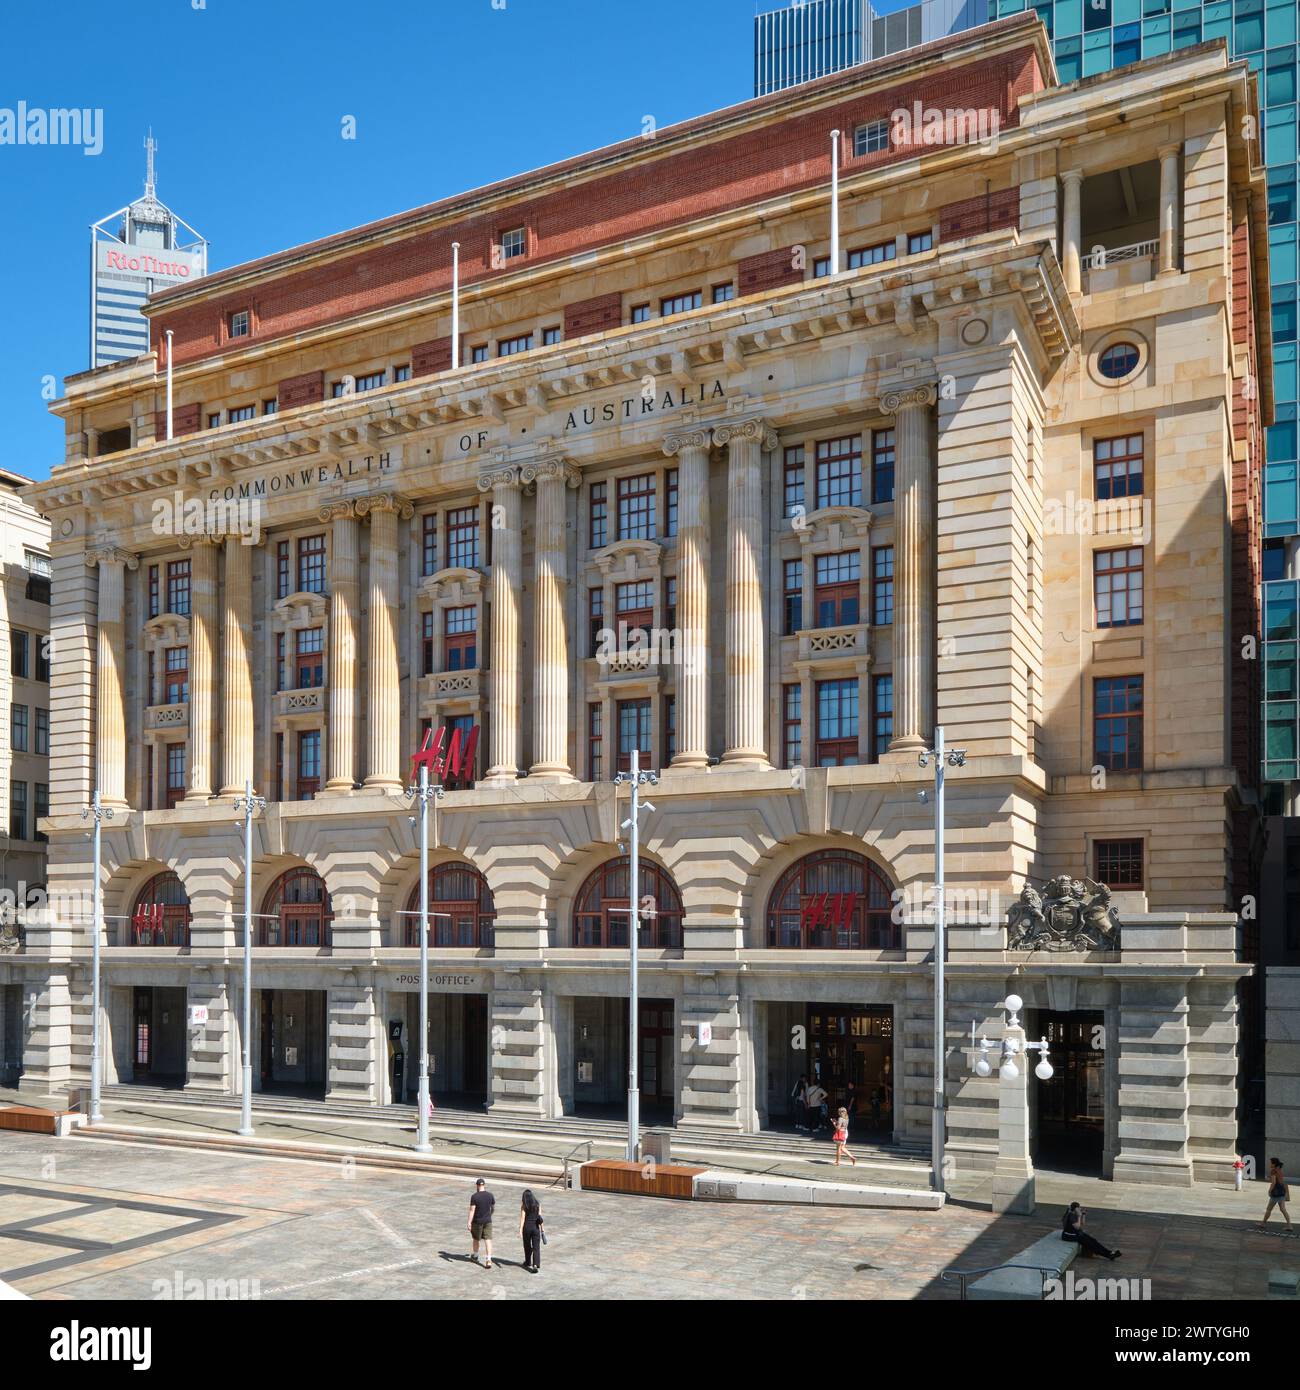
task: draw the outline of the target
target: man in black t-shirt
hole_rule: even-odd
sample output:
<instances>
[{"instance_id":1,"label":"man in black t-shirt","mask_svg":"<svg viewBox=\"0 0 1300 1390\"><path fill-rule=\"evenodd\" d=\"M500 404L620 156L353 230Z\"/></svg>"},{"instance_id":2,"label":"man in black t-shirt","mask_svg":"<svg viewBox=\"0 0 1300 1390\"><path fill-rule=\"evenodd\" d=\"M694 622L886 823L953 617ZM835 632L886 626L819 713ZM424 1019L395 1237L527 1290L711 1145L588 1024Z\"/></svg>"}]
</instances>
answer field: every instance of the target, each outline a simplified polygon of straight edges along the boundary
<instances>
[{"instance_id":1,"label":"man in black t-shirt","mask_svg":"<svg viewBox=\"0 0 1300 1390\"><path fill-rule=\"evenodd\" d=\"M477 1264L480 1241L484 1242L486 1259L485 1268L492 1269L492 1220L495 1198L486 1188L485 1180L478 1179L470 1201L468 1223L472 1241L472 1259Z\"/></svg>"}]
</instances>

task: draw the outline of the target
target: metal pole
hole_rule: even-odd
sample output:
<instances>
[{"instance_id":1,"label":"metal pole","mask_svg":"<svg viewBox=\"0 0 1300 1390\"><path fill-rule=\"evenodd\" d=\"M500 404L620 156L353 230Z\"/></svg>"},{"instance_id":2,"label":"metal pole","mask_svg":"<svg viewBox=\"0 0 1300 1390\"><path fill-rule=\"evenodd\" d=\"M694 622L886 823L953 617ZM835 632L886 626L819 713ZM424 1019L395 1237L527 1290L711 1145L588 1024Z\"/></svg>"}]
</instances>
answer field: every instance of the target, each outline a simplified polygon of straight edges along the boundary
<instances>
[{"instance_id":1,"label":"metal pole","mask_svg":"<svg viewBox=\"0 0 1300 1390\"><path fill-rule=\"evenodd\" d=\"M173 437L173 367L172 363L173 347L173 330L168 329L165 334L167 355L166 376L166 438L169 442Z\"/></svg>"},{"instance_id":2,"label":"metal pole","mask_svg":"<svg viewBox=\"0 0 1300 1390\"><path fill-rule=\"evenodd\" d=\"M429 1093L428 1049L429 893L429 850L428 829L430 792L428 763L420 764L419 793L421 802L420 823L420 970L418 1118L415 1151L425 1153L431 1152L428 1129Z\"/></svg>"},{"instance_id":3,"label":"metal pole","mask_svg":"<svg viewBox=\"0 0 1300 1390\"><path fill-rule=\"evenodd\" d=\"M944 867L944 805L945 749L943 727L935 729L935 768L936 790L935 818L935 877L936 883L934 953L934 1099L932 1115L932 1183L935 1191L944 1192L945 1098L945 959L946 953Z\"/></svg>"},{"instance_id":4,"label":"metal pole","mask_svg":"<svg viewBox=\"0 0 1300 1390\"><path fill-rule=\"evenodd\" d=\"M246 780L244 800L245 823L244 830L244 929L243 978L242 1074L241 1121L238 1132L241 1136L250 1137L254 1134L251 1105L252 1083L251 1044L252 1010L252 826L254 810L253 786L251 778Z\"/></svg>"},{"instance_id":5,"label":"metal pole","mask_svg":"<svg viewBox=\"0 0 1300 1390\"><path fill-rule=\"evenodd\" d=\"M102 1122L101 1101L101 1032L100 1017L101 1009L100 960L101 954L100 939L103 926L102 913L101 862L101 819L102 813L99 786L93 792L92 814L94 819L93 838L93 854L92 1023L90 1124Z\"/></svg>"},{"instance_id":6,"label":"metal pole","mask_svg":"<svg viewBox=\"0 0 1300 1390\"><path fill-rule=\"evenodd\" d=\"M631 837L630 841L629 902L630 962L628 1121L627 1161L636 1162L639 1143L638 1011L639 917L639 751L633 747L630 755Z\"/></svg>"},{"instance_id":7,"label":"metal pole","mask_svg":"<svg viewBox=\"0 0 1300 1390\"><path fill-rule=\"evenodd\" d=\"M452 286L451 330L451 367L454 371L460 365L459 342L459 242L452 242L453 259Z\"/></svg>"},{"instance_id":8,"label":"metal pole","mask_svg":"<svg viewBox=\"0 0 1300 1390\"><path fill-rule=\"evenodd\" d=\"M831 276L837 275L840 270L839 186L839 147L840 131L836 129L831 132L832 146L832 180L831 239Z\"/></svg>"}]
</instances>

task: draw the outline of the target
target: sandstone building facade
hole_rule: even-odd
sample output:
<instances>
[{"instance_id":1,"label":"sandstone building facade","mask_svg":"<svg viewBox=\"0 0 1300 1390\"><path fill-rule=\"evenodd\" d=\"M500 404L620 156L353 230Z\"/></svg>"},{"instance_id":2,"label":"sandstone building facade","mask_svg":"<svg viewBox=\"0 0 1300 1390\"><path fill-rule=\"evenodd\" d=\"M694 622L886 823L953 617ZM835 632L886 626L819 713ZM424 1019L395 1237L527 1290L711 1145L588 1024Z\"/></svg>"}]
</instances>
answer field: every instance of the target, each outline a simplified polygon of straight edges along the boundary
<instances>
[{"instance_id":1,"label":"sandstone building facade","mask_svg":"<svg viewBox=\"0 0 1300 1390\"><path fill-rule=\"evenodd\" d=\"M1035 1092L1036 1129L1117 1176L1181 1182L1223 1173L1234 1156L1241 927L1251 831L1236 772L1259 708L1238 637L1255 633L1253 549L1261 436L1271 412L1264 198L1248 72L1211 44L1061 87L1040 25L1023 16L205 278L152 300L153 353L66 382L67 460L28 494L52 522L54 655L50 887L84 900L90 859L81 811L97 788L108 806L103 874L108 1075L229 1094L239 1086L243 850L233 800L249 778L270 801L254 829L254 1084L380 1104L395 1100L386 1046L392 1025L416 1026L418 849L404 787L424 729L479 730L473 778L451 783L436 812L431 1045L434 1091L539 1116L620 1103L626 1076L626 791L611 780L634 750L662 776L646 819L641 1028L642 1104L675 1125L753 1131L784 1120L798 1075L816 1070L838 1100L853 1080L867 1131L919 1143L929 1134L933 815L918 757L940 724L968 761L949 776L949 998L950 1153L959 1166L989 1166L996 1143L996 1081L972 1077L962 1044L1013 989L1053 1043L1059 1083ZM24 995L23 1085L44 1090L85 1078L90 1040L86 913L57 911L0 970ZM1004 914L1023 886L1063 874L1110 883L1126 925L1119 951L1008 951ZM899 139L893 112L979 110L982 139ZM840 265L830 264L830 130L843 131ZM461 263L459 363L452 365L451 243ZM175 381L173 438L166 438L163 375L169 342ZM95 442L126 428L130 445L103 455Z\"/></svg>"}]
</instances>

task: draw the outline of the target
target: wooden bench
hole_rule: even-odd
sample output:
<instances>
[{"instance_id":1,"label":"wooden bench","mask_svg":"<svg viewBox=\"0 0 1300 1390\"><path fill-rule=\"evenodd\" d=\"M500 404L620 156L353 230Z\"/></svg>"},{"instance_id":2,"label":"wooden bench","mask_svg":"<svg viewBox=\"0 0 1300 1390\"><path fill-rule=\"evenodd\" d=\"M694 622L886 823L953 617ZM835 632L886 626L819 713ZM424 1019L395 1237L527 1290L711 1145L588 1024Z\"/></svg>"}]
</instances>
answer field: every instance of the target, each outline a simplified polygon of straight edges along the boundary
<instances>
[{"instance_id":1,"label":"wooden bench","mask_svg":"<svg viewBox=\"0 0 1300 1390\"><path fill-rule=\"evenodd\" d=\"M583 1191L594 1190L685 1199L691 1199L694 1194L694 1179L706 1168L621 1160L597 1160L580 1165L578 1172L578 1185Z\"/></svg>"},{"instance_id":2,"label":"wooden bench","mask_svg":"<svg viewBox=\"0 0 1300 1390\"><path fill-rule=\"evenodd\" d=\"M967 1296L969 1300L1042 1300L1044 1283L1049 1279L1060 1278L1078 1256L1080 1248L1078 1242L1062 1240L1059 1231L1044 1236L1011 1259L1007 1264L1022 1267L996 1269L969 1285Z\"/></svg>"},{"instance_id":3,"label":"wooden bench","mask_svg":"<svg viewBox=\"0 0 1300 1390\"><path fill-rule=\"evenodd\" d=\"M56 1133L59 1116L73 1112L47 1110L35 1107L16 1105L0 1107L0 1129L4 1129L51 1135Z\"/></svg>"}]
</instances>

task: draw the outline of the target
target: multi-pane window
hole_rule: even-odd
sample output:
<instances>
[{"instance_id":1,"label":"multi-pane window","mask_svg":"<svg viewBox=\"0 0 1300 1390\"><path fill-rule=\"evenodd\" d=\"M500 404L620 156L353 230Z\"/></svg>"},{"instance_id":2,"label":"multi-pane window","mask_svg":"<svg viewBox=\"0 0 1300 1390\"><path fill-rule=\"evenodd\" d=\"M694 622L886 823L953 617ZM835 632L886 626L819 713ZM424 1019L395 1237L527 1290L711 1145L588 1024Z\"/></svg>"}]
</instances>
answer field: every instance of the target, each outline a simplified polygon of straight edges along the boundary
<instances>
[{"instance_id":1,"label":"multi-pane window","mask_svg":"<svg viewBox=\"0 0 1300 1390\"><path fill-rule=\"evenodd\" d=\"M858 682L855 677L817 682L816 688L816 754L818 766L853 766L858 764L858 729L859 709Z\"/></svg>"},{"instance_id":2,"label":"multi-pane window","mask_svg":"<svg viewBox=\"0 0 1300 1390\"><path fill-rule=\"evenodd\" d=\"M604 547L608 541L608 516L607 485L604 481L591 484L589 495L589 548L596 549Z\"/></svg>"},{"instance_id":3,"label":"multi-pane window","mask_svg":"<svg viewBox=\"0 0 1300 1390\"><path fill-rule=\"evenodd\" d=\"M324 659L324 633L322 628L300 629L296 634L296 654L295 669L297 690L323 687Z\"/></svg>"},{"instance_id":4,"label":"multi-pane window","mask_svg":"<svg viewBox=\"0 0 1300 1390\"><path fill-rule=\"evenodd\" d=\"M221 423L221 417L220 412L208 414L208 428L213 429L218 428Z\"/></svg>"},{"instance_id":5,"label":"multi-pane window","mask_svg":"<svg viewBox=\"0 0 1300 1390\"><path fill-rule=\"evenodd\" d=\"M227 416L230 423L238 423L253 420L256 416L256 405L250 404L232 408Z\"/></svg>"},{"instance_id":6,"label":"multi-pane window","mask_svg":"<svg viewBox=\"0 0 1300 1390\"><path fill-rule=\"evenodd\" d=\"M444 622L444 670L449 671L472 670L477 668L477 606L469 606L445 609Z\"/></svg>"},{"instance_id":7,"label":"multi-pane window","mask_svg":"<svg viewBox=\"0 0 1300 1390\"><path fill-rule=\"evenodd\" d=\"M529 333L498 341L497 350L498 357L504 357L532 350L534 343L533 335Z\"/></svg>"},{"instance_id":8,"label":"multi-pane window","mask_svg":"<svg viewBox=\"0 0 1300 1390\"><path fill-rule=\"evenodd\" d=\"M229 337L234 338L248 336L250 329L250 315L248 310L233 311L229 316Z\"/></svg>"},{"instance_id":9,"label":"multi-pane window","mask_svg":"<svg viewBox=\"0 0 1300 1390\"><path fill-rule=\"evenodd\" d=\"M15 751L27 752L28 746L29 714L28 707L24 704L13 703L11 707L11 748Z\"/></svg>"},{"instance_id":10,"label":"multi-pane window","mask_svg":"<svg viewBox=\"0 0 1300 1390\"><path fill-rule=\"evenodd\" d=\"M664 298L661 302L661 316L665 317L700 308L702 303L702 292L698 291L687 292Z\"/></svg>"},{"instance_id":11,"label":"multi-pane window","mask_svg":"<svg viewBox=\"0 0 1300 1390\"><path fill-rule=\"evenodd\" d=\"M1141 624L1143 620L1143 551L1140 547L1094 552L1094 590L1097 627L1115 627Z\"/></svg>"},{"instance_id":12,"label":"multi-pane window","mask_svg":"<svg viewBox=\"0 0 1300 1390\"><path fill-rule=\"evenodd\" d=\"M284 598L291 592L291 543L287 540L277 541L276 552L276 586L277 598Z\"/></svg>"},{"instance_id":13,"label":"multi-pane window","mask_svg":"<svg viewBox=\"0 0 1300 1390\"><path fill-rule=\"evenodd\" d=\"M265 416L271 416L279 413L279 405L278 398L267 398L262 403L262 414Z\"/></svg>"},{"instance_id":14,"label":"multi-pane window","mask_svg":"<svg viewBox=\"0 0 1300 1390\"><path fill-rule=\"evenodd\" d=\"M402 383L412 380L412 367L408 364L394 366L393 373L393 379L395 383Z\"/></svg>"},{"instance_id":15,"label":"multi-pane window","mask_svg":"<svg viewBox=\"0 0 1300 1390\"><path fill-rule=\"evenodd\" d=\"M834 506L859 507L862 503L861 441L858 436L818 441L816 446L817 492L817 508Z\"/></svg>"},{"instance_id":16,"label":"multi-pane window","mask_svg":"<svg viewBox=\"0 0 1300 1390\"><path fill-rule=\"evenodd\" d=\"M892 547L877 547L872 549L872 621L874 626L886 626L892 624L894 608L894 555Z\"/></svg>"},{"instance_id":17,"label":"multi-pane window","mask_svg":"<svg viewBox=\"0 0 1300 1390\"><path fill-rule=\"evenodd\" d=\"M649 321L651 317L651 310L649 304L643 304L632 307L630 313L630 320L632 324L639 324Z\"/></svg>"},{"instance_id":18,"label":"multi-pane window","mask_svg":"<svg viewBox=\"0 0 1300 1390\"><path fill-rule=\"evenodd\" d=\"M276 691L282 691L288 688L288 680L286 654L287 650L287 637L285 633L277 633L275 639L276 663Z\"/></svg>"},{"instance_id":19,"label":"multi-pane window","mask_svg":"<svg viewBox=\"0 0 1300 1390\"><path fill-rule=\"evenodd\" d=\"M435 667L435 648L436 614L430 610L421 614L421 628L422 674L426 676L433 674Z\"/></svg>"},{"instance_id":20,"label":"multi-pane window","mask_svg":"<svg viewBox=\"0 0 1300 1390\"><path fill-rule=\"evenodd\" d=\"M590 780L594 782L600 780L602 775L603 730L603 717L601 704L593 703L588 706L587 730L588 748L588 768Z\"/></svg>"},{"instance_id":21,"label":"multi-pane window","mask_svg":"<svg viewBox=\"0 0 1300 1390\"><path fill-rule=\"evenodd\" d=\"M37 828L39 821L49 816L49 784L37 782L34 786L35 797L33 811L33 829L34 839L41 841L48 841L48 836Z\"/></svg>"},{"instance_id":22,"label":"multi-pane window","mask_svg":"<svg viewBox=\"0 0 1300 1390\"><path fill-rule=\"evenodd\" d=\"M297 545L298 577L297 587L300 592L323 594L326 589L326 555L324 534L299 538Z\"/></svg>"},{"instance_id":23,"label":"multi-pane window","mask_svg":"<svg viewBox=\"0 0 1300 1390\"><path fill-rule=\"evenodd\" d=\"M889 122L882 119L865 123L856 127L854 133L854 156L859 157L884 150L889 147Z\"/></svg>"},{"instance_id":24,"label":"multi-pane window","mask_svg":"<svg viewBox=\"0 0 1300 1390\"><path fill-rule=\"evenodd\" d=\"M150 618L158 616L160 611L160 570L157 564L149 565L147 580L147 611Z\"/></svg>"},{"instance_id":25,"label":"multi-pane window","mask_svg":"<svg viewBox=\"0 0 1300 1390\"><path fill-rule=\"evenodd\" d=\"M803 560L785 560L783 567L783 635L793 635L803 628L803 593L804 571Z\"/></svg>"},{"instance_id":26,"label":"multi-pane window","mask_svg":"<svg viewBox=\"0 0 1300 1390\"><path fill-rule=\"evenodd\" d=\"M355 379L351 377L346 377L331 384L331 398L340 399L352 395L356 387Z\"/></svg>"},{"instance_id":27,"label":"multi-pane window","mask_svg":"<svg viewBox=\"0 0 1300 1390\"><path fill-rule=\"evenodd\" d=\"M386 377L385 371L381 371L363 374L355 378L355 391L359 393L381 388L385 385Z\"/></svg>"},{"instance_id":28,"label":"multi-pane window","mask_svg":"<svg viewBox=\"0 0 1300 1390\"><path fill-rule=\"evenodd\" d=\"M176 615L188 615L190 611L191 585L191 563L188 558L167 563L167 612Z\"/></svg>"},{"instance_id":29,"label":"multi-pane window","mask_svg":"<svg viewBox=\"0 0 1300 1390\"><path fill-rule=\"evenodd\" d=\"M802 444L785 448L783 459L783 514L787 519L797 514L797 510L805 506L805 469L804 450Z\"/></svg>"},{"instance_id":30,"label":"multi-pane window","mask_svg":"<svg viewBox=\"0 0 1300 1390\"><path fill-rule=\"evenodd\" d=\"M488 345L482 344L471 347L470 354L470 360L472 364L480 364L488 361L489 353Z\"/></svg>"},{"instance_id":31,"label":"multi-pane window","mask_svg":"<svg viewBox=\"0 0 1300 1390\"><path fill-rule=\"evenodd\" d=\"M503 261L526 255L526 229L521 227L507 230L501 236L501 251Z\"/></svg>"},{"instance_id":32,"label":"multi-pane window","mask_svg":"<svg viewBox=\"0 0 1300 1390\"><path fill-rule=\"evenodd\" d=\"M783 767L788 768L799 767L802 763L802 686L796 683L782 686L782 745Z\"/></svg>"},{"instance_id":33,"label":"multi-pane window","mask_svg":"<svg viewBox=\"0 0 1300 1390\"><path fill-rule=\"evenodd\" d=\"M651 767L651 699L645 698L618 702L616 706L616 722L618 771L630 770L632 750L640 753L640 767L644 769Z\"/></svg>"},{"instance_id":34,"label":"multi-pane window","mask_svg":"<svg viewBox=\"0 0 1300 1390\"><path fill-rule=\"evenodd\" d=\"M831 259L829 256L815 258L813 265L813 275L814 279L826 278L831 275Z\"/></svg>"},{"instance_id":35,"label":"multi-pane window","mask_svg":"<svg viewBox=\"0 0 1300 1390\"><path fill-rule=\"evenodd\" d=\"M51 678L49 643L51 639L48 635L42 634L35 643L35 654L34 677L38 682L49 683Z\"/></svg>"},{"instance_id":36,"label":"multi-pane window","mask_svg":"<svg viewBox=\"0 0 1300 1390\"><path fill-rule=\"evenodd\" d=\"M849 250L847 260L848 268L852 270L889 261L896 257L896 243L892 241Z\"/></svg>"},{"instance_id":37,"label":"multi-pane window","mask_svg":"<svg viewBox=\"0 0 1300 1390\"><path fill-rule=\"evenodd\" d=\"M427 513L421 519L421 572L423 577L435 574L437 567L437 539L438 521L436 513Z\"/></svg>"},{"instance_id":38,"label":"multi-pane window","mask_svg":"<svg viewBox=\"0 0 1300 1390\"><path fill-rule=\"evenodd\" d=\"M175 647L164 650L164 704L177 704L186 702L188 698L188 647Z\"/></svg>"},{"instance_id":39,"label":"multi-pane window","mask_svg":"<svg viewBox=\"0 0 1300 1390\"><path fill-rule=\"evenodd\" d=\"M314 796L320 785L321 751L321 734L319 730L310 730L299 733L297 749L297 768L296 791L297 799L304 800Z\"/></svg>"},{"instance_id":40,"label":"multi-pane window","mask_svg":"<svg viewBox=\"0 0 1300 1390\"><path fill-rule=\"evenodd\" d=\"M1094 841L1094 879L1113 889L1140 889L1144 886L1143 863L1143 842L1140 838L1128 839Z\"/></svg>"},{"instance_id":41,"label":"multi-pane window","mask_svg":"<svg viewBox=\"0 0 1300 1390\"><path fill-rule=\"evenodd\" d=\"M814 600L817 627L821 628L857 624L860 619L860 553L856 550L815 557Z\"/></svg>"},{"instance_id":42,"label":"multi-pane window","mask_svg":"<svg viewBox=\"0 0 1300 1390\"><path fill-rule=\"evenodd\" d=\"M166 776L165 799L167 809L172 809L185 796L186 764L186 745L182 743L166 744Z\"/></svg>"},{"instance_id":43,"label":"multi-pane window","mask_svg":"<svg viewBox=\"0 0 1300 1390\"><path fill-rule=\"evenodd\" d=\"M46 605L51 604L52 564L50 557L46 554L29 550L24 550L24 562L27 573L25 593L29 600Z\"/></svg>"},{"instance_id":44,"label":"multi-pane window","mask_svg":"<svg viewBox=\"0 0 1300 1390\"><path fill-rule=\"evenodd\" d=\"M666 576L664 580L664 612L665 626L670 629L676 629L678 609L677 602L677 576Z\"/></svg>"},{"instance_id":45,"label":"multi-pane window","mask_svg":"<svg viewBox=\"0 0 1300 1390\"><path fill-rule=\"evenodd\" d=\"M653 473L617 479L617 512L619 540L655 538L655 478Z\"/></svg>"},{"instance_id":46,"label":"multi-pane window","mask_svg":"<svg viewBox=\"0 0 1300 1390\"><path fill-rule=\"evenodd\" d=\"M1096 440L1094 444L1094 477L1096 498L1100 500L1143 495L1143 467L1144 445L1143 436L1139 435Z\"/></svg>"},{"instance_id":47,"label":"multi-pane window","mask_svg":"<svg viewBox=\"0 0 1300 1390\"><path fill-rule=\"evenodd\" d=\"M666 501L665 506L665 536L670 539L678 535L679 513L679 471L674 468L666 471L665 478Z\"/></svg>"},{"instance_id":48,"label":"multi-pane window","mask_svg":"<svg viewBox=\"0 0 1300 1390\"><path fill-rule=\"evenodd\" d=\"M446 546L448 567L473 569L479 566L479 510L475 505L449 510L446 515Z\"/></svg>"},{"instance_id":49,"label":"multi-pane window","mask_svg":"<svg viewBox=\"0 0 1300 1390\"><path fill-rule=\"evenodd\" d=\"M677 752L676 697L672 695L664 696L663 705L664 739L664 758L667 763L671 763Z\"/></svg>"},{"instance_id":50,"label":"multi-pane window","mask_svg":"<svg viewBox=\"0 0 1300 1390\"><path fill-rule=\"evenodd\" d=\"M617 619L620 630L620 646L625 646L635 631L641 631L647 639L654 624L653 608L654 598L654 586L652 581L633 581L615 585L615 594Z\"/></svg>"},{"instance_id":51,"label":"multi-pane window","mask_svg":"<svg viewBox=\"0 0 1300 1390\"><path fill-rule=\"evenodd\" d=\"M13 630L11 634L11 673L14 677L27 678L29 673L29 637L25 631Z\"/></svg>"},{"instance_id":52,"label":"multi-pane window","mask_svg":"<svg viewBox=\"0 0 1300 1390\"><path fill-rule=\"evenodd\" d=\"M11 783L10 806L10 838L16 840L27 840L27 782L14 779Z\"/></svg>"},{"instance_id":53,"label":"multi-pane window","mask_svg":"<svg viewBox=\"0 0 1300 1390\"><path fill-rule=\"evenodd\" d=\"M37 755L48 755L50 750L50 710L38 707L34 711L35 724L34 729L35 736L34 751Z\"/></svg>"},{"instance_id":54,"label":"multi-pane window","mask_svg":"<svg viewBox=\"0 0 1300 1390\"><path fill-rule=\"evenodd\" d=\"M604 621L603 587L593 587L588 590L589 656L594 657L598 654Z\"/></svg>"},{"instance_id":55,"label":"multi-pane window","mask_svg":"<svg viewBox=\"0 0 1300 1390\"><path fill-rule=\"evenodd\" d=\"M1143 708L1143 676L1094 678L1094 764L1111 771L1140 770L1143 762L1142 712Z\"/></svg>"},{"instance_id":56,"label":"multi-pane window","mask_svg":"<svg viewBox=\"0 0 1300 1390\"><path fill-rule=\"evenodd\" d=\"M872 431L871 498L872 504L885 504L894 501L895 479L895 432L892 428Z\"/></svg>"},{"instance_id":57,"label":"multi-pane window","mask_svg":"<svg viewBox=\"0 0 1300 1390\"><path fill-rule=\"evenodd\" d=\"M735 287L733 283L726 283L713 286L712 291L712 303L717 304L728 302L735 298Z\"/></svg>"},{"instance_id":58,"label":"multi-pane window","mask_svg":"<svg viewBox=\"0 0 1300 1390\"><path fill-rule=\"evenodd\" d=\"M872 684L872 756L877 762L888 747L893 735L893 675L887 673L874 676Z\"/></svg>"},{"instance_id":59,"label":"multi-pane window","mask_svg":"<svg viewBox=\"0 0 1300 1390\"><path fill-rule=\"evenodd\" d=\"M543 327L542 334L542 342L543 346L559 345L563 340L563 335L562 330L559 326Z\"/></svg>"},{"instance_id":60,"label":"multi-pane window","mask_svg":"<svg viewBox=\"0 0 1300 1390\"><path fill-rule=\"evenodd\" d=\"M919 232L911 233L908 237L908 249L909 255L931 250L933 245L933 237L931 229Z\"/></svg>"}]
</instances>

